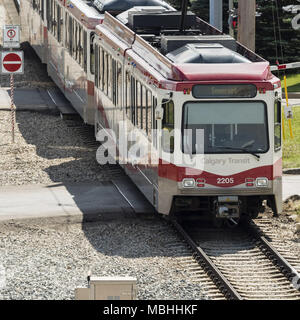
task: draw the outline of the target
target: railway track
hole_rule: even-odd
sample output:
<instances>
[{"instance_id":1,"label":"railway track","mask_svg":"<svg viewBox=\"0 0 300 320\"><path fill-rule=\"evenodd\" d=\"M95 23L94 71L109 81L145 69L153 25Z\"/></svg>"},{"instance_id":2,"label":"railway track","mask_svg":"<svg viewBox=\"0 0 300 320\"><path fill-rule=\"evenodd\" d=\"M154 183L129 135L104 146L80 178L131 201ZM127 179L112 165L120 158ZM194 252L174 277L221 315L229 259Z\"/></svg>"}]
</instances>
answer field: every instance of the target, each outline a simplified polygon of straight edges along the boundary
<instances>
[{"instance_id":1,"label":"railway track","mask_svg":"<svg viewBox=\"0 0 300 320\"><path fill-rule=\"evenodd\" d=\"M267 239L271 242L272 245L287 261L299 274L300 272L300 255L295 252L295 250L291 249L291 247L288 242L289 241L285 241L276 233L274 233L274 222L272 219L268 218L260 218L262 219L258 219L254 220L254 224L258 230L259 233L263 233Z\"/></svg>"},{"instance_id":2,"label":"railway track","mask_svg":"<svg viewBox=\"0 0 300 320\"><path fill-rule=\"evenodd\" d=\"M188 222L181 224L176 221L172 221L174 227L192 250L194 259L192 263L196 264L206 272L215 286L222 293L224 298L238 300L273 300L277 299L296 300L300 300L300 289L297 280L299 280L299 274L295 268L285 259L265 237L261 235L261 231L256 225L252 224L244 228L229 229L199 228L198 224Z\"/></svg>"}]
</instances>

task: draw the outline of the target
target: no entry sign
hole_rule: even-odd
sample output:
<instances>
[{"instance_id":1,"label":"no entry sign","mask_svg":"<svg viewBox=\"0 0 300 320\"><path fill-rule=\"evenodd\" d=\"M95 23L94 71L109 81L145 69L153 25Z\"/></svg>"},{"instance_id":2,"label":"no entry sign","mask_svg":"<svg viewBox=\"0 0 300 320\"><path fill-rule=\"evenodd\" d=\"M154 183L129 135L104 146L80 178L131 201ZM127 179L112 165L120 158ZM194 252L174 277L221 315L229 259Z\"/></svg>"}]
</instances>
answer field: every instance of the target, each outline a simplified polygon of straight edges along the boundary
<instances>
[{"instance_id":1,"label":"no entry sign","mask_svg":"<svg viewBox=\"0 0 300 320\"><path fill-rule=\"evenodd\" d=\"M3 31L3 47L6 48L19 48L20 46L20 28L19 26L9 25L5 25Z\"/></svg>"},{"instance_id":2,"label":"no entry sign","mask_svg":"<svg viewBox=\"0 0 300 320\"><path fill-rule=\"evenodd\" d=\"M24 64L23 51L18 51L16 52L2 52L1 55L1 73L4 74L22 74L24 71L23 62Z\"/></svg>"}]
</instances>

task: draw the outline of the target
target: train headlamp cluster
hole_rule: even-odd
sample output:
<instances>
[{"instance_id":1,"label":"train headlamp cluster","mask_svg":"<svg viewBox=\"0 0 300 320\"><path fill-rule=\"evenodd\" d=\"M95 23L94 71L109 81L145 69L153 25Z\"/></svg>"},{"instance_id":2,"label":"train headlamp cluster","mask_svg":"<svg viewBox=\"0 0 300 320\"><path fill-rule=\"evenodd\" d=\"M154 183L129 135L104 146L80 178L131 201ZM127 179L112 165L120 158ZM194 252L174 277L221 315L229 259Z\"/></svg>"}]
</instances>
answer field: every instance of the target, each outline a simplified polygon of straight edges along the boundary
<instances>
[{"instance_id":1,"label":"train headlamp cluster","mask_svg":"<svg viewBox=\"0 0 300 320\"><path fill-rule=\"evenodd\" d=\"M269 183L269 182L268 178L262 177L261 178L257 178L256 180L253 178L247 178L245 182L247 187L268 187Z\"/></svg>"},{"instance_id":2,"label":"train headlamp cluster","mask_svg":"<svg viewBox=\"0 0 300 320\"><path fill-rule=\"evenodd\" d=\"M196 184L195 179L191 178L185 178L184 180L183 178L182 184L184 188L195 188Z\"/></svg>"},{"instance_id":3,"label":"train headlamp cluster","mask_svg":"<svg viewBox=\"0 0 300 320\"><path fill-rule=\"evenodd\" d=\"M259 187L268 187L269 181L267 178L257 178L256 181L256 186Z\"/></svg>"},{"instance_id":4,"label":"train headlamp cluster","mask_svg":"<svg viewBox=\"0 0 300 320\"><path fill-rule=\"evenodd\" d=\"M192 178L184 178L182 182L183 188L201 188L205 187L205 183L206 183L205 179L200 178L196 180Z\"/></svg>"}]
</instances>

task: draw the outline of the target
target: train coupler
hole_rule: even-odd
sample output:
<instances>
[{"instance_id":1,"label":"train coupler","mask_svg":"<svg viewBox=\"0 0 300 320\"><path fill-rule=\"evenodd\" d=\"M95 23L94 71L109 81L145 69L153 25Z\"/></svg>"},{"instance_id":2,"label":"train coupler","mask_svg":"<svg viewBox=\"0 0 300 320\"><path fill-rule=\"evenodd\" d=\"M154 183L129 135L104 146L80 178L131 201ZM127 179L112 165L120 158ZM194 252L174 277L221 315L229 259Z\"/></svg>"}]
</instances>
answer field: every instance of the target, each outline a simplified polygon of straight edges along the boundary
<instances>
[{"instance_id":1,"label":"train coupler","mask_svg":"<svg viewBox=\"0 0 300 320\"><path fill-rule=\"evenodd\" d=\"M218 200L215 201L215 208L216 218L221 219L233 219L240 218L240 202L238 196L220 196L219 195Z\"/></svg>"}]
</instances>

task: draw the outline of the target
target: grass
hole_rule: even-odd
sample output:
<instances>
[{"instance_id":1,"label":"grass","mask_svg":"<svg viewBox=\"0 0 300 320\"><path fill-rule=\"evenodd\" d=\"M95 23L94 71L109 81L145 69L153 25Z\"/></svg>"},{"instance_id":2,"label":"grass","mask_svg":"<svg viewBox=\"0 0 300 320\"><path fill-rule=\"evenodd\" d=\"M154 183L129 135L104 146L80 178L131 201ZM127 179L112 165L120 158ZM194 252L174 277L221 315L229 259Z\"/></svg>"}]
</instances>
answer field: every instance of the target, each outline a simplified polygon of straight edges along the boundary
<instances>
[{"instance_id":1,"label":"grass","mask_svg":"<svg viewBox=\"0 0 300 320\"><path fill-rule=\"evenodd\" d=\"M286 168L300 168L300 107L293 107L293 113L292 126L294 139L293 140L290 136L288 121L284 118L285 132L285 139L283 142L283 167Z\"/></svg>"},{"instance_id":2,"label":"grass","mask_svg":"<svg viewBox=\"0 0 300 320\"><path fill-rule=\"evenodd\" d=\"M287 84L288 92L300 92L300 74L295 74L297 75L288 75L287 78ZM283 76L280 77L283 90L284 93L284 85Z\"/></svg>"}]
</instances>

